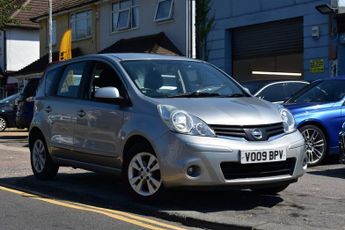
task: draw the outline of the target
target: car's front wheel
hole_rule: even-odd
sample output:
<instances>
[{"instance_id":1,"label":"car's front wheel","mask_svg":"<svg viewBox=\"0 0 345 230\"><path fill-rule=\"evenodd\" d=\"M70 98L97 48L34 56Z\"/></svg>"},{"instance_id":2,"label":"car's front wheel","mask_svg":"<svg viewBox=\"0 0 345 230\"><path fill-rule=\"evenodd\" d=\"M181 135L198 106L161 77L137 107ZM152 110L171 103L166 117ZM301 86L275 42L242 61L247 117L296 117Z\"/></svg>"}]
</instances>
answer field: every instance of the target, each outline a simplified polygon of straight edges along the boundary
<instances>
[{"instance_id":1,"label":"car's front wheel","mask_svg":"<svg viewBox=\"0 0 345 230\"><path fill-rule=\"evenodd\" d=\"M0 117L0 132L6 131L4 130L7 128L7 124L5 119L2 117Z\"/></svg>"},{"instance_id":2,"label":"car's front wheel","mask_svg":"<svg viewBox=\"0 0 345 230\"><path fill-rule=\"evenodd\" d=\"M57 174L59 167L59 166L54 163L51 158L48 151L45 141L41 135L38 135L33 138L32 143L30 146L30 150L31 154L30 153L31 164L32 170L36 178L44 180L46 179L50 179L54 178Z\"/></svg>"},{"instance_id":3,"label":"car's front wheel","mask_svg":"<svg viewBox=\"0 0 345 230\"><path fill-rule=\"evenodd\" d=\"M142 143L138 143L131 148L128 152L124 164L124 170L123 176L126 183L128 189L135 199L138 199L142 201L149 201L158 199L162 194L164 188L163 187L160 166L158 159L153 150L146 144Z\"/></svg>"},{"instance_id":4,"label":"car's front wheel","mask_svg":"<svg viewBox=\"0 0 345 230\"><path fill-rule=\"evenodd\" d=\"M314 125L308 125L301 127L300 130L303 135L305 139L306 147L306 151L308 158L308 166L314 166L320 164L326 155L327 145L327 140L325 135L323 131L318 127Z\"/></svg>"}]
</instances>

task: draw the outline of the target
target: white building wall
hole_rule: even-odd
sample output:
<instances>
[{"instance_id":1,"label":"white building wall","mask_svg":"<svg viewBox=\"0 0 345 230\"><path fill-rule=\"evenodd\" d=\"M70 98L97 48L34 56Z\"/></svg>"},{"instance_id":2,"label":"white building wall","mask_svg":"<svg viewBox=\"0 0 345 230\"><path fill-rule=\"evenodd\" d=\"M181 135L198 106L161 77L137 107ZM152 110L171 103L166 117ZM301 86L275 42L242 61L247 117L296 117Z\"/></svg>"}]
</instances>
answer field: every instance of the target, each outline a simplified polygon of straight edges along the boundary
<instances>
[{"instance_id":1,"label":"white building wall","mask_svg":"<svg viewBox=\"0 0 345 230\"><path fill-rule=\"evenodd\" d=\"M186 23L187 19L186 10L186 0L175 0L174 16L173 19L168 21L159 23L154 21L157 3L157 0L140 0L139 21L139 28L131 30L112 32L112 5L111 0L100 5L99 23L100 45L100 50L108 47L119 40L124 39L155 34L162 32L164 32L168 37L183 54L187 54L187 47L186 40L187 32Z\"/></svg>"},{"instance_id":2,"label":"white building wall","mask_svg":"<svg viewBox=\"0 0 345 230\"><path fill-rule=\"evenodd\" d=\"M6 67L7 65L6 71L17 71L32 63L40 57L39 30L31 30L12 28L6 29L6 52L7 58Z\"/></svg>"}]
</instances>

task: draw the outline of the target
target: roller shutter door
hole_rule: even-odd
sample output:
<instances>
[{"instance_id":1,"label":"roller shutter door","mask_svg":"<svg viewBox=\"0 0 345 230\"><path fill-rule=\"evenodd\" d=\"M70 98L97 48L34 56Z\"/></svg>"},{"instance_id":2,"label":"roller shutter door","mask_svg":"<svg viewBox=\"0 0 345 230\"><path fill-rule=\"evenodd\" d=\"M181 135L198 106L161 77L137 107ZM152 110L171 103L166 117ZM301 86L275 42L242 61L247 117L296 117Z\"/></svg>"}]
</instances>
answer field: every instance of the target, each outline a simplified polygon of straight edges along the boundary
<instances>
[{"instance_id":1,"label":"roller shutter door","mask_svg":"<svg viewBox=\"0 0 345 230\"><path fill-rule=\"evenodd\" d=\"M296 53L303 53L303 17L273 22L237 28L233 30L232 49L233 47L233 59L235 60L269 56L275 56Z\"/></svg>"}]
</instances>

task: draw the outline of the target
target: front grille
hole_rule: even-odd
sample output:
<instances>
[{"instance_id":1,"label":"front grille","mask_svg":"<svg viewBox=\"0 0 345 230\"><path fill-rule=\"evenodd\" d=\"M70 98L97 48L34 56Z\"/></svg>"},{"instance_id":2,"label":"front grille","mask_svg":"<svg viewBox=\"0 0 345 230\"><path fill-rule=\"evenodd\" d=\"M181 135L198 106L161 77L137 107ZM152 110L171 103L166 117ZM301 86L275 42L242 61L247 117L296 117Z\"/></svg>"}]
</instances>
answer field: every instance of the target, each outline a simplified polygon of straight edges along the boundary
<instances>
[{"instance_id":1,"label":"front grille","mask_svg":"<svg viewBox=\"0 0 345 230\"><path fill-rule=\"evenodd\" d=\"M284 175L292 175L295 167L296 159L294 158L288 158L286 161L278 162L261 163L251 164L243 164L235 162L225 162L221 163L221 169L226 180L230 180L248 178L257 178L277 176Z\"/></svg>"},{"instance_id":2,"label":"front grille","mask_svg":"<svg viewBox=\"0 0 345 230\"><path fill-rule=\"evenodd\" d=\"M215 131L216 135L221 136L235 137L244 138L249 141L263 141L267 140L271 137L284 133L284 128L283 123L276 123L274 124L263 125L249 126L243 126L221 125L210 125L211 128ZM252 130L260 130L262 133L262 138L255 138L252 134Z\"/></svg>"}]
</instances>

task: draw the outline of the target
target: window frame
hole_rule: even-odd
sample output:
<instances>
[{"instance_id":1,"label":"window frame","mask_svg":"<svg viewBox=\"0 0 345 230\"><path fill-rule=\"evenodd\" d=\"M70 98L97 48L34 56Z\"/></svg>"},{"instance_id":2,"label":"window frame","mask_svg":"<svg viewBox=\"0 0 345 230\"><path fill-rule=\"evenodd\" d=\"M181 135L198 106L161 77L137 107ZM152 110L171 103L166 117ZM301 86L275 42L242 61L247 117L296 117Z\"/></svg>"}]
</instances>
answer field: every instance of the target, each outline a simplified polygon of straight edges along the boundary
<instances>
[{"instance_id":1,"label":"window frame","mask_svg":"<svg viewBox=\"0 0 345 230\"><path fill-rule=\"evenodd\" d=\"M88 77L84 76L87 74L88 70L88 61L79 61L77 62L73 62L65 65L59 74L60 76L60 78L58 82L57 83L57 87L54 96L60 98L77 99L81 99L81 90L84 86L85 79ZM63 80L65 80L64 75L65 77L66 70L70 67L68 66L77 65L79 64L84 64L83 72L81 76L81 79L76 97L67 96L59 95L59 90L61 86Z\"/></svg>"},{"instance_id":2,"label":"window frame","mask_svg":"<svg viewBox=\"0 0 345 230\"><path fill-rule=\"evenodd\" d=\"M155 22L161 22L171 20L173 19L173 14L174 10L175 0L171 0L170 10L169 12L169 16L164 18L159 18L159 19L157 18L158 14L159 7L162 2L165 2L169 0L157 0L156 9L154 19Z\"/></svg>"},{"instance_id":3,"label":"window frame","mask_svg":"<svg viewBox=\"0 0 345 230\"><path fill-rule=\"evenodd\" d=\"M138 29L140 24L140 16L139 17L138 15L138 20L135 27L134 25L133 27L133 12L135 8L139 8L140 4L139 3L135 4L134 1L136 0L129 0L129 6L125 8L121 8L121 2L124 0L118 0L114 2L112 2L111 7L112 10L111 15L112 13L111 21L112 19L111 26L111 32L114 33L129 30ZM120 14L124 12L128 12L128 14L126 26L122 27L119 27ZM118 3L118 7L119 8L115 9L114 5ZM116 15L117 15L116 21L114 20ZM138 14L140 15L140 11L138 11Z\"/></svg>"},{"instance_id":4,"label":"window frame","mask_svg":"<svg viewBox=\"0 0 345 230\"><path fill-rule=\"evenodd\" d=\"M90 38L92 37L93 29L93 20L92 22L93 17L93 13L92 9L86 9L86 10L75 12L71 14L70 15L69 21L71 32L72 30L72 42L73 42ZM78 34L73 31L73 24L76 23L75 26L76 29L75 29L77 32L77 24L80 19L78 20L77 16L82 14L86 14L86 15L85 19L83 18L84 21L86 18L86 22L87 22L88 18L90 21L90 34L88 34L88 27L86 23L86 25L86 35L82 37L74 37ZM77 18L73 19L73 17L74 16Z\"/></svg>"}]
</instances>

